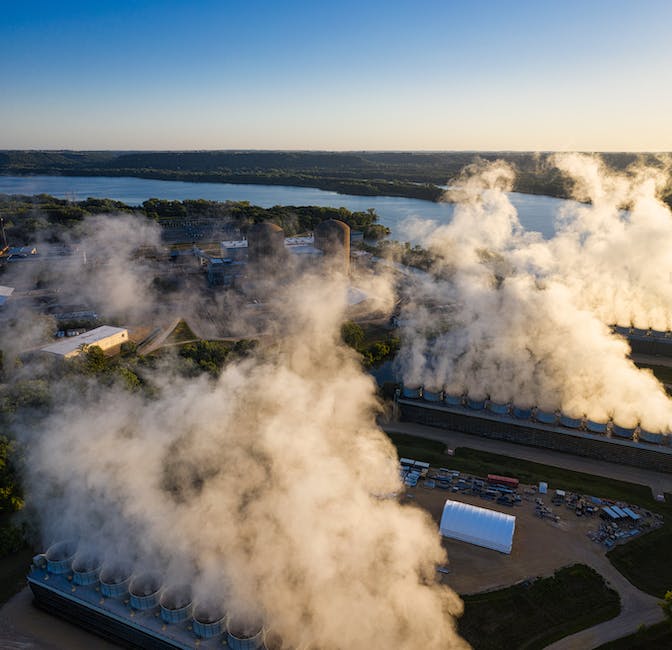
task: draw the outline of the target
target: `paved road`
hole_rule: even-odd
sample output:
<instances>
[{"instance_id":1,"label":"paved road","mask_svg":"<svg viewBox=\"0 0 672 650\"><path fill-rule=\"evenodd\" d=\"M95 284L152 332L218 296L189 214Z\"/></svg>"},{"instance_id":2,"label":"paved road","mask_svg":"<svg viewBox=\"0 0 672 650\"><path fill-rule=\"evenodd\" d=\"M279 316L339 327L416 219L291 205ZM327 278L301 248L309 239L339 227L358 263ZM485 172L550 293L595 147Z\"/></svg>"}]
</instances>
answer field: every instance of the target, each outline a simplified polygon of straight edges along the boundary
<instances>
[{"instance_id":1,"label":"paved road","mask_svg":"<svg viewBox=\"0 0 672 650\"><path fill-rule=\"evenodd\" d=\"M452 448L469 447L481 450L595 475L650 486L654 495L672 491L672 475L655 471L586 458L552 450L525 446L498 440L493 440L474 435L459 433L409 422L395 422L381 424L384 431L403 433L439 441Z\"/></svg>"}]
</instances>

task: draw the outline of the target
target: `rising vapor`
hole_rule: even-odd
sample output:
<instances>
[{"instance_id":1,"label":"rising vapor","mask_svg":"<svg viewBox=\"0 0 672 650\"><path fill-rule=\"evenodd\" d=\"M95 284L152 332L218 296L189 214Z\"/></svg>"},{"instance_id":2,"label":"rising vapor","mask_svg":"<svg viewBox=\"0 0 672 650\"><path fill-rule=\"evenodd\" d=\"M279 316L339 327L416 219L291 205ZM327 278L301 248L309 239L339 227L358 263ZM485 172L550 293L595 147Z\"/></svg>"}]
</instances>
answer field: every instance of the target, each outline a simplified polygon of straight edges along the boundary
<instances>
[{"instance_id":1,"label":"rising vapor","mask_svg":"<svg viewBox=\"0 0 672 650\"><path fill-rule=\"evenodd\" d=\"M598 159L583 155L557 155L553 162L573 181L578 202L569 205L559 217L555 236L548 240L523 230L506 192L512 188L513 170L501 162L469 169L464 179L449 194L457 202L452 223L436 227L416 220L408 225L412 237L419 238L435 257L434 269L408 292L402 318L405 340L398 360L404 381L462 393L551 410L560 409L569 415L605 422L610 416L621 426L634 427L638 422L649 431L672 431L672 404L661 385L649 371L640 370L628 359L629 345L611 332L609 325L621 324L666 330L672 326L672 213L659 197L668 176L665 169L632 168L626 173L609 172ZM442 306L440 323L435 309L427 309L426 304Z\"/></svg>"},{"instance_id":2,"label":"rising vapor","mask_svg":"<svg viewBox=\"0 0 672 650\"><path fill-rule=\"evenodd\" d=\"M28 442L29 501L38 512L45 544L57 539L73 539L107 560L129 560L138 568L163 571L166 584L194 584L195 602L214 602L236 618L259 619L290 648L467 648L455 631L455 619L463 604L451 590L435 581L435 566L446 561L436 526L427 513L389 497L400 489L395 449L373 422L379 407L371 378L364 374L354 353L339 340L346 307L346 286L343 278L306 275L278 291L277 301L284 332L250 358L226 366L218 380L184 379L162 367L154 398L91 384L86 392L60 392L61 406Z\"/></svg>"}]
</instances>

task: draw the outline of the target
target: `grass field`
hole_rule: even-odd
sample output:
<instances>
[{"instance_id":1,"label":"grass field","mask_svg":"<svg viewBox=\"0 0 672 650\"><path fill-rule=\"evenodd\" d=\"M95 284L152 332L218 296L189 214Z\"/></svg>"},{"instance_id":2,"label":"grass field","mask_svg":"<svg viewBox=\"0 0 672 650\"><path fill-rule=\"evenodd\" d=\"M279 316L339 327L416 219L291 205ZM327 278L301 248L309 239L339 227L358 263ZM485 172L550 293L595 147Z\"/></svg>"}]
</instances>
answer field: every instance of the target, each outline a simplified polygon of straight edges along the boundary
<instances>
[{"instance_id":1,"label":"grass field","mask_svg":"<svg viewBox=\"0 0 672 650\"><path fill-rule=\"evenodd\" d=\"M662 598L668 590L672 589L672 564L669 559L672 548L672 521L668 518L663 527L631 541L624 545L615 547L606 555L612 564L632 583L640 589L657 597Z\"/></svg>"},{"instance_id":2,"label":"grass field","mask_svg":"<svg viewBox=\"0 0 672 650\"><path fill-rule=\"evenodd\" d=\"M595 650L667 650L672 647L672 625L666 621L658 624L643 628L636 633L608 643L600 646Z\"/></svg>"},{"instance_id":3,"label":"grass field","mask_svg":"<svg viewBox=\"0 0 672 650\"><path fill-rule=\"evenodd\" d=\"M478 650L499 650L503 648L514 648L518 650L530 650L539 649L559 639L617 616L620 612L620 598L615 591L607 587L602 577L588 566L577 564L557 571L554 576L500 590L464 597L465 612L458 624L459 633Z\"/></svg>"}]
</instances>

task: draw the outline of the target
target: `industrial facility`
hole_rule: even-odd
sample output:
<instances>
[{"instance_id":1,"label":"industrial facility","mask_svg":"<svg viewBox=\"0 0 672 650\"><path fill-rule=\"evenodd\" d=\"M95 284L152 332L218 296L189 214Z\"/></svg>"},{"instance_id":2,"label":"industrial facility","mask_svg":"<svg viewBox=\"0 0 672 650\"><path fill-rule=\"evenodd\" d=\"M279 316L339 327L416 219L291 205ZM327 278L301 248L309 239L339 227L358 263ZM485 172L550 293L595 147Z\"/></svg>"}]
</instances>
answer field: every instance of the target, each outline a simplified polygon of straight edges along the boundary
<instances>
[{"instance_id":1,"label":"industrial facility","mask_svg":"<svg viewBox=\"0 0 672 650\"><path fill-rule=\"evenodd\" d=\"M85 351L89 346L98 346L104 351L110 350L128 341L128 329L109 326L101 326L94 329L76 336L67 337L55 343L50 344L41 348L41 351L63 359L70 359L75 357Z\"/></svg>"},{"instance_id":2,"label":"industrial facility","mask_svg":"<svg viewBox=\"0 0 672 650\"><path fill-rule=\"evenodd\" d=\"M613 421L598 422L582 417L577 418L560 412L546 411L537 407L512 403L500 403L486 398L449 393L435 387L403 386L394 396L399 417L404 420L494 439L499 439L527 445L552 449L587 457L672 473L672 448L669 436L663 433L647 431L640 426L625 427Z\"/></svg>"},{"instance_id":3,"label":"industrial facility","mask_svg":"<svg viewBox=\"0 0 672 650\"><path fill-rule=\"evenodd\" d=\"M233 650L254 650L265 648L265 631L259 623L245 624L224 612L219 605L208 602L192 602L191 586L181 584L163 585L161 573L137 571L123 562L102 562L94 553L78 550L76 542L63 541L52 545L45 553L35 556L28 577L28 583L40 608L63 618L123 647L147 650L186 650L229 647Z\"/></svg>"},{"instance_id":4,"label":"industrial facility","mask_svg":"<svg viewBox=\"0 0 672 650\"><path fill-rule=\"evenodd\" d=\"M651 329L647 329L628 327L615 326L611 328L615 333L626 338L631 348L632 353L637 354L668 356L672 355L672 331L659 331Z\"/></svg>"},{"instance_id":5,"label":"industrial facility","mask_svg":"<svg viewBox=\"0 0 672 650\"><path fill-rule=\"evenodd\" d=\"M278 225L267 222L254 224L249 228L245 239L221 241L219 257L211 255L197 248L193 249L202 266L206 268L209 283L213 285L234 285L244 277L253 274L272 272L282 268L289 262L303 266L314 266L318 264L328 264L332 270L337 269L346 275L350 270L350 246L351 232L349 226L341 221L330 219L319 223L312 234L303 236L285 237L284 231Z\"/></svg>"},{"instance_id":6,"label":"industrial facility","mask_svg":"<svg viewBox=\"0 0 672 650\"><path fill-rule=\"evenodd\" d=\"M516 517L511 515L461 502L450 500L446 500L440 523L440 531L442 536L458 540L507 554L511 554Z\"/></svg>"}]
</instances>

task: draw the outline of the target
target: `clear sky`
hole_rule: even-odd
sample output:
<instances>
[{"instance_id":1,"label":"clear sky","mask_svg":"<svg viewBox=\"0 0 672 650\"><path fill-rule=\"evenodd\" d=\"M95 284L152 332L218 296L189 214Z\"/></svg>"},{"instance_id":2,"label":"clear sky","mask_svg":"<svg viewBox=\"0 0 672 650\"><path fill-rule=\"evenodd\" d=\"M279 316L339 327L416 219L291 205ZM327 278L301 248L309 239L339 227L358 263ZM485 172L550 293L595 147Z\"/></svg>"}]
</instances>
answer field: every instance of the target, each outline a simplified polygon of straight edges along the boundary
<instances>
[{"instance_id":1,"label":"clear sky","mask_svg":"<svg viewBox=\"0 0 672 650\"><path fill-rule=\"evenodd\" d=\"M672 150L672 0L412 0L307 0L135 0L31 1L0 0L0 148L142 149L509 150Z\"/></svg>"}]
</instances>

